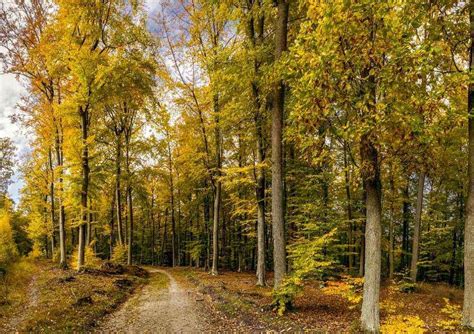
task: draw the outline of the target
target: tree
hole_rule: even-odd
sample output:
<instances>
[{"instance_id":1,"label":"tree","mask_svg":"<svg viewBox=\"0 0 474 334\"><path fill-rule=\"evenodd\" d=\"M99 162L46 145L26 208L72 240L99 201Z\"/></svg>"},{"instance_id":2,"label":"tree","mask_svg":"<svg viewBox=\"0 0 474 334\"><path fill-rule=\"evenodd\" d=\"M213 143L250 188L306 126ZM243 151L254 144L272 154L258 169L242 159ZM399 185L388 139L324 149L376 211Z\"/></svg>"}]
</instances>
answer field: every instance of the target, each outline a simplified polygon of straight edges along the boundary
<instances>
[{"instance_id":1,"label":"tree","mask_svg":"<svg viewBox=\"0 0 474 334\"><path fill-rule=\"evenodd\" d=\"M13 237L11 222L11 204L9 199L6 200L2 208L0 208L0 266L3 267L8 264L12 262L18 254L18 251L15 243Z\"/></svg>"},{"instance_id":2,"label":"tree","mask_svg":"<svg viewBox=\"0 0 474 334\"><path fill-rule=\"evenodd\" d=\"M470 29L469 66L468 74L469 76L468 93L468 127L469 131L468 136L469 140L468 163L468 196L466 206L466 216L464 238L465 247L464 248L464 263L465 279L463 314L463 324L470 329L474 328L474 117L474 113L473 109L474 101L474 85L472 77L472 69L474 65L474 3L471 1L468 2Z\"/></svg>"},{"instance_id":3,"label":"tree","mask_svg":"<svg viewBox=\"0 0 474 334\"><path fill-rule=\"evenodd\" d=\"M0 138L0 195L5 196L7 193L8 187L11 183L14 172L13 168L15 163L15 147L11 139L7 138Z\"/></svg>"},{"instance_id":4,"label":"tree","mask_svg":"<svg viewBox=\"0 0 474 334\"><path fill-rule=\"evenodd\" d=\"M274 286L276 290L281 285L286 273L286 251L284 213L283 199L284 195L283 148L283 132L285 101L285 85L281 80L276 83L273 100L272 121L272 220L274 247ZM278 14L276 21L275 46L275 60L278 61L287 49L287 35L288 25L289 3L287 0L279 0L277 4Z\"/></svg>"}]
</instances>

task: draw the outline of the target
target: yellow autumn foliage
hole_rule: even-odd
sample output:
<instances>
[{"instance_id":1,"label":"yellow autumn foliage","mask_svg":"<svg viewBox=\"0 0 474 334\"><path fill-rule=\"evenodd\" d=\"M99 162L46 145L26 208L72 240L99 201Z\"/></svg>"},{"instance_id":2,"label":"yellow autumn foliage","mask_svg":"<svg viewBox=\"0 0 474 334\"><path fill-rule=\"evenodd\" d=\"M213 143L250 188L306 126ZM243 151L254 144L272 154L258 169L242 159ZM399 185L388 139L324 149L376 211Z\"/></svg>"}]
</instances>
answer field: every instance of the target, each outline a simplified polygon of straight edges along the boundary
<instances>
[{"instance_id":1,"label":"yellow autumn foliage","mask_svg":"<svg viewBox=\"0 0 474 334\"><path fill-rule=\"evenodd\" d=\"M11 262L17 257L18 253L13 237L12 229L10 221L10 215L8 209L8 205L6 207L0 210L0 266L5 266Z\"/></svg>"},{"instance_id":2,"label":"yellow autumn foliage","mask_svg":"<svg viewBox=\"0 0 474 334\"><path fill-rule=\"evenodd\" d=\"M445 314L449 318L446 320L440 320L437 325L443 329L443 330L452 331L459 327L461 323L462 317L461 307L458 305L451 304L448 298L444 298L445 306L441 309L441 313Z\"/></svg>"},{"instance_id":3,"label":"yellow autumn foliage","mask_svg":"<svg viewBox=\"0 0 474 334\"><path fill-rule=\"evenodd\" d=\"M337 295L342 297L346 299L351 305L350 307L352 308L359 304L362 300L362 295L360 289L363 285L363 278L346 277L343 281L331 281L327 283L328 285L322 289L325 294L332 295Z\"/></svg>"},{"instance_id":4,"label":"yellow autumn foliage","mask_svg":"<svg viewBox=\"0 0 474 334\"><path fill-rule=\"evenodd\" d=\"M95 242L91 242L91 244L86 247L85 250L85 259L86 267L89 268L96 268L100 267L101 263L101 261L95 254L93 248L93 243ZM71 268L78 270L78 251L76 247L71 257L70 264Z\"/></svg>"},{"instance_id":5,"label":"yellow autumn foliage","mask_svg":"<svg viewBox=\"0 0 474 334\"><path fill-rule=\"evenodd\" d=\"M425 323L422 319L417 316L408 316L398 315L396 316L390 316L381 326L381 333L394 334L419 334L426 333Z\"/></svg>"}]
</instances>

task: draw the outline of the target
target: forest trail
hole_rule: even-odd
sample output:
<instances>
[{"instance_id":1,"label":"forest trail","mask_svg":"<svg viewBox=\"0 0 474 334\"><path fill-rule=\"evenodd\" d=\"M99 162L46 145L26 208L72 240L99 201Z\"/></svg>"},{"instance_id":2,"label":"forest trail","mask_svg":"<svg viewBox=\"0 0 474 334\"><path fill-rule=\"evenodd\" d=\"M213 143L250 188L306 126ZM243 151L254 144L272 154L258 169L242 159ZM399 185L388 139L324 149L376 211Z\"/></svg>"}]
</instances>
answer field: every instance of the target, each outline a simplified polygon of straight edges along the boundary
<instances>
[{"instance_id":1,"label":"forest trail","mask_svg":"<svg viewBox=\"0 0 474 334\"><path fill-rule=\"evenodd\" d=\"M27 310L33 309L38 305L39 293L37 281L37 277L38 276L34 275L29 283L27 288L28 294L27 300L25 304L22 308L20 312L12 317L5 328L7 331L16 332L21 324L26 318L28 313Z\"/></svg>"},{"instance_id":2,"label":"forest trail","mask_svg":"<svg viewBox=\"0 0 474 334\"><path fill-rule=\"evenodd\" d=\"M207 327L202 317L198 316L191 293L184 290L170 273L161 269L148 269L151 275L150 282L127 301L120 309L106 317L104 321L98 326L97 332L130 333L193 333L205 331ZM163 275L167 276L168 281L165 288L163 285Z\"/></svg>"}]
</instances>

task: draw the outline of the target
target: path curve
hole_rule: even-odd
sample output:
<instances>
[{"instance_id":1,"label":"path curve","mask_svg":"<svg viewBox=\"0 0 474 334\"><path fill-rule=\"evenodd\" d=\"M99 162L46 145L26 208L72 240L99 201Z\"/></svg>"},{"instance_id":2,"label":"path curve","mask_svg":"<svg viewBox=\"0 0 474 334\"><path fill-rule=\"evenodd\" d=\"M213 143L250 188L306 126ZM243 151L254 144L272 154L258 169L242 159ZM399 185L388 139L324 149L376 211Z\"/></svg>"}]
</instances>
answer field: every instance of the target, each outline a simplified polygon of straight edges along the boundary
<instances>
[{"instance_id":1,"label":"path curve","mask_svg":"<svg viewBox=\"0 0 474 334\"><path fill-rule=\"evenodd\" d=\"M134 295L119 309L105 318L101 325L98 327L97 332L104 333L197 333L206 331L206 325L202 317L199 316L191 294L182 289L171 274L165 270L159 269L148 269L151 275L150 282L143 288ZM153 284L157 277L156 273L160 273L166 275L169 281L167 288L160 287Z\"/></svg>"}]
</instances>

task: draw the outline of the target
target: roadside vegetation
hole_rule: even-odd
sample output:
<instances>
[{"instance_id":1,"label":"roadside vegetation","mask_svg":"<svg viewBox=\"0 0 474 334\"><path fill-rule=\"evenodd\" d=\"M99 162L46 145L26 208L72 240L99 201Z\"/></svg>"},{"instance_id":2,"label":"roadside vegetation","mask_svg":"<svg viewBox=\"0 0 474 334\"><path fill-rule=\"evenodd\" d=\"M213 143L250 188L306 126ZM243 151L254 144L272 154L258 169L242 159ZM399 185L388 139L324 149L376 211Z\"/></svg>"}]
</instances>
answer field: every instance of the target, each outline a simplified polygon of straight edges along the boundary
<instances>
[{"instance_id":1,"label":"roadside vegetation","mask_svg":"<svg viewBox=\"0 0 474 334\"><path fill-rule=\"evenodd\" d=\"M115 309L138 287L146 282L147 273L139 268L116 265L106 262L97 269L87 268L81 271L59 269L56 264L46 260L24 259L7 267L6 274L2 279L2 301L0 305L0 332L63 332L86 331L92 329L98 320Z\"/></svg>"}]
</instances>

